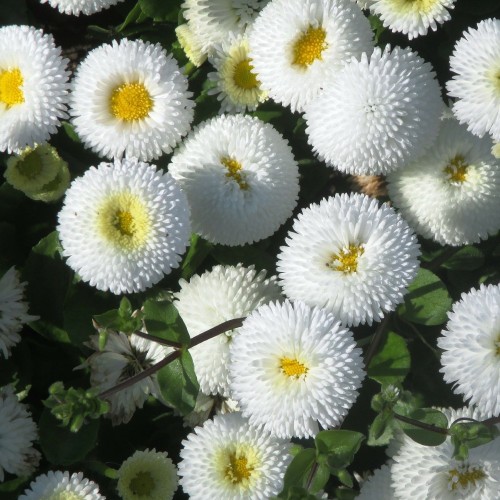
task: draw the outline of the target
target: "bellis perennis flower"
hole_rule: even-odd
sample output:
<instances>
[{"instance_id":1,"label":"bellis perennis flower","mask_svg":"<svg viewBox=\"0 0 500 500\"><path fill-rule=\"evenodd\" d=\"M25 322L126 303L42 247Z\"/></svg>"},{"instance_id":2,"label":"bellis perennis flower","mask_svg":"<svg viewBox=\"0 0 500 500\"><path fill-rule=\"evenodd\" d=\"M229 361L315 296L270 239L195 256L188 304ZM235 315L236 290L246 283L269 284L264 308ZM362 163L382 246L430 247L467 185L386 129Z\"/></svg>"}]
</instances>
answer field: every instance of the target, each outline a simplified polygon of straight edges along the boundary
<instances>
[{"instance_id":1,"label":"bellis perennis flower","mask_svg":"<svg viewBox=\"0 0 500 500\"><path fill-rule=\"evenodd\" d=\"M125 0L40 0L41 3L48 3L51 7L56 8L62 13L79 16L81 14L90 15L115 5Z\"/></svg>"}]
</instances>

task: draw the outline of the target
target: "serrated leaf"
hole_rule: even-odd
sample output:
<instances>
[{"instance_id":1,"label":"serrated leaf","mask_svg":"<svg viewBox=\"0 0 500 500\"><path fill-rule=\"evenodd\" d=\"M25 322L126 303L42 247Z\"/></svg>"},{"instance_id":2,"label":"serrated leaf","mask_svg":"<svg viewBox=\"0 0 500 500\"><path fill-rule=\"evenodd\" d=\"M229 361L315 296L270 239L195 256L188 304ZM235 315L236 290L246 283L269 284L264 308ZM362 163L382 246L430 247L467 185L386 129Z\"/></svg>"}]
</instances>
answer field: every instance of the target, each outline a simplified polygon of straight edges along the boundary
<instances>
[{"instance_id":1,"label":"serrated leaf","mask_svg":"<svg viewBox=\"0 0 500 500\"><path fill-rule=\"evenodd\" d=\"M452 255L449 259L444 262L442 266L447 269L454 270L466 270L468 271L480 268L484 263L485 257L482 251L473 246L465 246Z\"/></svg>"},{"instance_id":2,"label":"serrated leaf","mask_svg":"<svg viewBox=\"0 0 500 500\"><path fill-rule=\"evenodd\" d=\"M437 446L443 443L446 439L447 435L443 433L436 432L431 430L424 429L415 425L397 420L401 429L413 440L420 444L428 446ZM410 412L407 416L411 419L443 429L448 429L448 419L441 411L430 408L421 408Z\"/></svg>"},{"instance_id":3,"label":"serrated leaf","mask_svg":"<svg viewBox=\"0 0 500 500\"><path fill-rule=\"evenodd\" d=\"M186 327L178 311L172 302L149 299L143 304L144 321L149 334L168 340L186 345L190 343L190 337Z\"/></svg>"},{"instance_id":4,"label":"serrated leaf","mask_svg":"<svg viewBox=\"0 0 500 500\"><path fill-rule=\"evenodd\" d=\"M336 469L343 469L351 463L365 437L364 435L358 432L345 430L326 430L318 433L315 439L315 444L319 454L328 454L330 466Z\"/></svg>"},{"instance_id":5,"label":"serrated leaf","mask_svg":"<svg viewBox=\"0 0 500 500\"><path fill-rule=\"evenodd\" d=\"M408 321L429 326L443 324L447 319L447 312L451 309L452 300L443 282L434 274L429 270L421 268L416 277L409 287L409 292L404 299L404 303L400 305L397 311L400 316Z\"/></svg>"}]
</instances>

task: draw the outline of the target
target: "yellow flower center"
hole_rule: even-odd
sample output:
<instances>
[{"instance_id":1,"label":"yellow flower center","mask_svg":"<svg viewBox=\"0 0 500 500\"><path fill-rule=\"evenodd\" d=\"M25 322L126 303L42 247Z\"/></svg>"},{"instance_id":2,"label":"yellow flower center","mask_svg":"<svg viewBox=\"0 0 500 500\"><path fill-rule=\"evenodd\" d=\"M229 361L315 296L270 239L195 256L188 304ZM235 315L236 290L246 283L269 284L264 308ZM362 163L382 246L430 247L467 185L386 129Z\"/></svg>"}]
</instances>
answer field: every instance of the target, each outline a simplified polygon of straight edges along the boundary
<instances>
[{"instance_id":1,"label":"yellow flower center","mask_svg":"<svg viewBox=\"0 0 500 500\"><path fill-rule=\"evenodd\" d=\"M471 484L476 487L476 482L486 477L486 475L481 469L473 468L467 469L460 471L456 469L449 470L449 476L450 484L452 491L455 491L459 485L463 488L465 488Z\"/></svg>"},{"instance_id":2,"label":"yellow flower center","mask_svg":"<svg viewBox=\"0 0 500 500\"><path fill-rule=\"evenodd\" d=\"M254 69L249 58L248 58L241 61L235 65L233 78L236 86L246 90L251 90L257 88L259 85L256 75L251 71Z\"/></svg>"},{"instance_id":3,"label":"yellow flower center","mask_svg":"<svg viewBox=\"0 0 500 500\"><path fill-rule=\"evenodd\" d=\"M143 496L148 498L155 489L155 482L150 472L146 471L140 471L130 480L129 487L133 494L139 497Z\"/></svg>"},{"instance_id":4,"label":"yellow flower center","mask_svg":"<svg viewBox=\"0 0 500 500\"><path fill-rule=\"evenodd\" d=\"M54 493L50 494L50 493L46 495L41 497L40 500L82 500L85 498L84 497L74 492L68 491L61 491Z\"/></svg>"},{"instance_id":5,"label":"yellow flower center","mask_svg":"<svg viewBox=\"0 0 500 500\"><path fill-rule=\"evenodd\" d=\"M312 64L316 60L322 60L322 53L327 46L325 39L326 39L326 32L322 27L315 28L311 26L295 41L293 48L293 56L292 63L305 68Z\"/></svg>"},{"instance_id":6,"label":"yellow flower center","mask_svg":"<svg viewBox=\"0 0 500 500\"><path fill-rule=\"evenodd\" d=\"M495 348L495 352L496 356L500 356L500 332L497 336L496 341L494 343Z\"/></svg>"},{"instance_id":7,"label":"yellow flower center","mask_svg":"<svg viewBox=\"0 0 500 500\"><path fill-rule=\"evenodd\" d=\"M430 12L441 0L392 0L391 2L394 9L403 12L411 12L423 14Z\"/></svg>"},{"instance_id":8,"label":"yellow flower center","mask_svg":"<svg viewBox=\"0 0 500 500\"><path fill-rule=\"evenodd\" d=\"M469 165L465 162L465 158L459 154L449 161L448 165L444 168L444 172L448 175L448 180L451 182L463 183L467 177L467 170Z\"/></svg>"},{"instance_id":9,"label":"yellow flower center","mask_svg":"<svg viewBox=\"0 0 500 500\"><path fill-rule=\"evenodd\" d=\"M148 116L153 106L153 101L148 91L144 85L140 83L127 83L119 86L114 89L111 95L110 103L111 113L117 118L129 122L143 119Z\"/></svg>"},{"instance_id":10,"label":"yellow flower center","mask_svg":"<svg viewBox=\"0 0 500 500\"><path fill-rule=\"evenodd\" d=\"M359 258L364 252L364 247L352 244L346 249L342 249L338 254L332 254L330 261L326 264L329 268L333 270L342 272L347 274L356 272L358 267L358 262Z\"/></svg>"},{"instance_id":11,"label":"yellow flower center","mask_svg":"<svg viewBox=\"0 0 500 500\"><path fill-rule=\"evenodd\" d=\"M242 170L242 165L236 160L229 157L222 157L220 161L225 166L228 171L226 174L226 177L233 179L239 186L241 190L246 190L249 188L248 184L245 180L244 173L240 171Z\"/></svg>"},{"instance_id":12,"label":"yellow flower center","mask_svg":"<svg viewBox=\"0 0 500 500\"><path fill-rule=\"evenodd\" d=\"M285 357L280 359L280 364L282 372L289 377L293 377L298 378L302 375L307 374L308 368L304 364L300 363L297 359Z\"/></svg>"},{"instance_id":13,"label":"yellow flower center","mask_svg":"<svg viewBox=\"0 0 500 500\"><path fill-rule=\"evenodd\" d=\"M244 456L238 456L234 453L229 456L229 464L226 469L226 478L234 484L237 484L249 479L254 469L251 465L248 464L248 459Z\"/></svg>"},{"instance_id":14,"label":"yellow flower center","mask_svg":"<svg viewBox=\"0 0 500 500\"><path fill-rule=\"evenodd\" d=\"M140 199L131 193L126 192L112 196L105 201L98 211L97 223L99 231L105 239L116 247L124 249L128 251L132 251L142 246L145 242L148 236L150 229L150 221L145 207Z\"/></svg>"},{"instance_id":15,"label":"yellow flower center","mask_svg":"<svg viewBox=\"0 0 500 500\"><path fill-rule=\"evenodd\" d=\"M0 71L0 101L4 103L9 108L13 106L24 102L24 94L22 88L24 80L21 72L17 67L16 69Z\"/></svg>"}]
</instances>

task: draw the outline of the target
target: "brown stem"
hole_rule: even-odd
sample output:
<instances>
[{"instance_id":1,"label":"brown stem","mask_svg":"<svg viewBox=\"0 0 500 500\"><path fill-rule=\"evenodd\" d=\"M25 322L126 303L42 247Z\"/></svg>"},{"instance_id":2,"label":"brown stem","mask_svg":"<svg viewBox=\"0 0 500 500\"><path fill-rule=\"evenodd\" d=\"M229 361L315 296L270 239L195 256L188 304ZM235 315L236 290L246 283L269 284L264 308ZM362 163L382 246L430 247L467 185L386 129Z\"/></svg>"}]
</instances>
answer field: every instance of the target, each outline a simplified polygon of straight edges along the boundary
<instances>
[{"instance_id":1,"label":"brown stem","mask_svg":"<svg viewBox=\"0 0 500 500\"><path fill-rule=\"evenodd\" d=\"M134 334L135 335L140 337L166 346L171 347L178 349L182 348L182 344L177 342L168 340L149 334L139 331L135 331Z\"/></svg>"},{"instance_id":2,"label":"brown stem","mask_svg":"<svg viewBox=\"0 0 500 500\"><path fill-rule=\"evenodd\" d=\"M318 469L319 464L318 464L317 460L315 460L311 468L311 470L308 476L306 484L306 490L309 490L310 487Z\"/></svg>"},{"instance_id":3,"label":"brown stem","mask_svg":"<svg viewBox=\"0 0 500 500\"><path fill-rule=\"evenodd\" d=\"M433 260L427 263L422 263L422 267L428 270L433 271L437 269L451 257L461 249L461 247L450 247L444 251Z\"/></svg>"},{"instance_id":4,"label":"brown stem","mask_svg":"<svg viewBox=\"0 0 500 500\"><path fill-rule=\"evenodd\" d=\"M500 424L500 416L496 416L498 417L492 417L480 422L481 423L488 426L492 426L498 424Z\"/></svg>"},{"instance_id":5,"label":"brown stem","mask_svg":"<svg viewBox=\"0 0 500 500\"><path fill-rule=\"evenodd\" d=\"M367 370L372 359L376 353L380 344L384 332L388 322L391 315L389 312L383 319L376 330L366 352L365 359L365 366Z\"/></svg>"},{"instance_id":6,"label":"brown stem","mask_svg":"<svg viewBox=\"0 0 500 500\"><path fill-rule=\"evenodd\" d=\"M441 434L448 435L448 429L441 428L436 426L415 420L411 418L400 415L396 413L392 413L396 419L422 429Z\"/></svg>"}]
</instances>

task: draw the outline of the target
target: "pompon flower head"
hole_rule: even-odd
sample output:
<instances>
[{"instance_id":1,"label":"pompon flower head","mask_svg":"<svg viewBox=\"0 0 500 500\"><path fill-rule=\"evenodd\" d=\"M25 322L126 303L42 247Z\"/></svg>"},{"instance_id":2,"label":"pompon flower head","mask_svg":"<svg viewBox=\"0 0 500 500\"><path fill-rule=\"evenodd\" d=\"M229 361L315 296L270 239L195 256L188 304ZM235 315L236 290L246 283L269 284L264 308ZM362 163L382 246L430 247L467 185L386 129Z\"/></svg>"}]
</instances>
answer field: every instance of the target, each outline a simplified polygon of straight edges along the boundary
<instances>
[{"instance_id":1,"label":"pompon flower head","mask_svg":"<svg viewBox=\"0 0 500 500\"><path fill-rule=\"evenodd\" d=\"M38 320L37 316L28 315L28 305L23 298L26 282L20 282L19 273L13 266L0 278L0 357L8 358L11 352L11 348L21 340L19 333L24 324L31 321Z\"/></svg>"},{"instance_id":2,"label":"pompon flower head","mask_svg":"<svg viewBox=\"0 0 500 500\"><path fill-rule=\"evenodd\" d=\"M288 143L276 129L256 118L241 115L229 116L224 115L204 123L188 137L179 151L175 154L168 170L178 182L187 196L191 210L193 231L212 242L227 245L241 245L254 242L272 235L291 215L296 205L299 190L298 167Z\"/></svg>"},{"instance_id":3,"label":"pompon flower head","mask_svg":"<svg viewBox=\"0 0 500 500\"><path fill-rule=\"evenodd\" d=\"M145 370L165 357L164 348L159 344L133 334L129 336L121 332L110 332L105 345L103 349L99 349L99 335L93 335L90 340L90 345L96 352L90 356L86 362L90 368L90 380L92 387L97 387L101 392L109 389L129 378ZM158 398L160 393L155 374L135 383L130 387L121 390L113 394L107 399L110 404L110 416L114 425L128 422L132 417L137 407L141 409L150 394Z\"/></svg>"},{"instance_id":4,"label":"pompon flower head","mask_svg":"<svg viewBox=\"0 0 500 500\"><path fill-rule=\"evenodd\" d=\"M211 95L217 95L217 99L221 102L220 113L254 111L258 105L266 100L268 94L260 88L260 83L255 74L249 54L249 45L246 37L241 36L236 38L230 37L220 44L215 45L212 55L209 59L217 71L208 74L208 78L216 83L216 87L207 91Z\"/></svg>"},{"instance_id":5,"label":"pompon flower head","mask_svg":"<svg viewBox=\"0 0 500 500\"><path fill-rule=\"evenodd\" d=\"M56 8L62 13L66 14L79 16L80 14L89 15L96 13L115 5L125 0L40 0L41 3L48 3L51 7Z\"/></svg>"},{"instance_id":6,"label":"pompon flower head","mask_svg":"<svg viewBox=\"0 0 500 500\"><path fill-rule=\"evenodd\" d=\"M400 32L408 36L410 40L421 35L425 35L429 29L436 31L439 24L441 24L451 19L451 15L448 9L453 9L457 0L413 0L409 1L405 0L368 0L366 3L369 8L371 13L379 16L382 21L384 26L395 32Z\"/></svg>"},{"instance_id":7,"label":"pompon flower head","mask_svg":"<svg viewBox=\"0 0 500 500\"><path fill-rule=\"evenodd\" d=\"M488 19L480 22L476 28L469 28L455 45L453 53L450 59L450 71L457 74L447 83L448 94L457 99L453 106L453 111L459 122L467 124L468 128L472 133L481 137L486 133L490 134L496 142L500 142L500 19Z\"/></svg>"},{"instance_id":8,"label":"pompon flower head","mask_svg":"<svg viewBox=\"0 0 500 500\"><path fill-rule=\"evenodd\" d=\"M260 431L252 426L238 413L219 415L208 421L202 427L198 427L182 442L183 448L180 453L181 461L178 466L181 486L191 500L204 500L212 498L219 500L231 500L237 498L247 498L262 500L273 497L281 491L285 471L292 458L289 453L290 443Z\"/></svg>"},{"instance_id":9,"label":"pompon flower head","mask_svg":"<svg viewBox=\"0 0 500 500\"><path fill-rule=\"evenodd\" d=\"M418 443L405 436L398 453L393 456L394 462L391 467L392 484L397 498L420 500L438 499L443 500L489 500L498 497L498 485L500 481L500 438L498 437L486 444L469 449L468 459L464 461L453 459L454 445L449 437L439 446L425 446ZM457 410L449 408L440 410L447 416L449 424L460 418L472 418L476 420L482 420L483 416L478 410L471 407Z\"/></svg>"},{"instance_id":10,"label":"pompon flower head","mask_svg":"<svg viewBox=\"0 0 500 500\"><path fill-rule=\"evenodd\" d=\"M76 131L86 146L102 156L109 158L125 156L147 161L169 152L189 130L193 115L193 103L190 99L186 77L181 74L177 64L171 55L166 53L160 44L152 44L138 40L123 40L100 46L90 52L78 68L72 85L71 110Z\"/></svg>"},{"instance_id":11,"label":"pompon flower head","mask_svg":"<svg viewBox=\"0 0 500 500\"><path fill-rule=\"evenodd\" d=\"M0 28L0 151L12 152L44 142L56 131L61 119L67 118L67 96L69 88L69 73L66 69L68 61L62 58L61 51L55 44L52 36L29 26L17 26L13 25Z\"/></svg>"},{"instance_id":12,"label":"pompon flower head","mask_svg":"<svg viewBox=\"0 0 500 500\"><path fill-rule=\"evenodd\" d=\"M472 289L467 293L463 293L460 300L453 304L452 310L449 314L449 320L438 341L438 346L442 349L441 362L443 366L440 371L443 373L445 381L453 385L454 392L463 395L470 405L474 405L487 417L500 416L500 285L481 285L479 289Z\"/></svg>"},{"instance_id":13,"label":"pompon flower head","mask_svg":"<svg viewBox=\"0 0 500 500\"><path fill-rule=\"evenodd\" d=\"M273 0L264 8L252 27L249 37L251 58L255 71L263 89L267 90L271 98L295 111L302 112L304 108L331 80L335 80L341 66L352 57L358 57L364 52L371 52L373 46L371 29L368 21L357 5L347 0Z\"/></svg>"},{"instance_id":14,"label":"pompon flower head","mask_svg":"<svg viewBox=\"0 0 500 500\"><path fill-rule=\"evenodd\" d=\"M199 39L187 23L185 23L176 27L175 31L177 38L189 61L197 67L200 67L204 63L207 58L207 54L202 49Z\"/></svg>"},{"instance_id":15,"label":"pompon flower head","mask_svg":"<svg viewBox=\"0 0 500 500\"><path fill-rule=\"evenodd\" d=\"M322 200L319 204L312 204L299 214L278 257L277 269L285 294L290 298L328 309L346 326L357 325L381 320L386 312L393 311L402 300L408 286L415 277L419 267L418 258L420 253L416 237L405 221L392 208L385 204L379 205L376 200L360 194L342 194Z\"/></svg>"},{"instance_id":16,"label":"pompon flower head","mask_svg":"<svg viewBox=\"0 0 500 500\"><path fill-rule=\"evenodd\" d=\"M319 430L318 423L325 429L340 425L356 398L365 374L363 367L362 352L356 345L351 332L343 328L335 316L323 309L310 307L303 303L286 301L261 306L248 316L239 332L230 345L230 385L233 398L239 403L243 415L248 417L250 423L276 436L283 438L314 436Z\"/></svg>"},{"instance_id":17,"label":"pompon flower head","mask_svg":"<svg viewBox=\"0 0 500 500\"><path fill-rule=\"evenodd\" d=\"M118 482L117 487L120 497L124 500L171 500L178 486L177 469L166 452L146 449L145 451L137 451L123 462L118 472Z\"/></svg>"},{"instance_id":18,"label":"pompon flower head","mask_svg":"<svg viewBox=\"0 0 500 500\"><path fill-rule=\"evenodd\" d=\"M38 464L41 454L32 447L32 443L36 439L38 434L36 425L31 417L26 405L19 402L12 385L8 385L0 388L0 482L4 482L5 472L21 476L26 476L32 473Z\"/></svg>"},{"instance_id":19,"label":"pompon flower head","mask_svg":"<svg viewBox=\"0 0 500 500\"><path fill-rule=\"evenodd\" d=\"M100 494L98 485L92 481L84 477L82 472L70 474L68 471L50 471L46 474L42 474L32 481L29 488L17 500L103 500L106 498Z\"/></svg>"},{"instance_id":20,"label":"pompon flower head","mask_svg":"<svg viewBox=\"0 0 500 500\"><path fill-rule=\"evenodd\" d=\"M441 99L440 88L431 66L408 48L402 49L396 46L392 51L388 45L384 50L376 47L371 57L364 53L360 60L352 59L329 83L326 89L306 109L307 132L309 142L320 158L343 172L361 175L385 174L398 168L426 152L436 138L444 105Z\"/></svg>"},{"instance_id":21,"label":"pompon flower head","mask_svg":"<svg viewBox=\"0 0 500 500\"><path fill-rule=\"evenodd\" d=\"M418 233L439 243L457 246L478 242L497 232L500 228L500 161L491 154L492 143L489 137L479 138L469 132L453 118L444 119L436 142L428 152L410 164L389 174L387 178L390 198L406 220Z\"/></svg>"},{"instance_id":22,"label":"pompon flower head","mask_svg":"<svg viewBox=\"0 0 500 500\"><path fill-rule=\"evenodd\" d=\"M395 493L391 483L391 474L390 465L387 464L374 471L373 475L364 481L361 486L360 493L356 498L356 500L396 500Z\"/></svg>"},{"instance_id":23,"label":"pompon flower head","mask_svg":"<svg viewBox=\"0 0 500 500\"><path fill-rule=\"evenodd\" d=\"M257 307L270 301L280 299L281 291L274 277L266 280L266 271L257 272L253 266L247 267L239 266L216 266L200 276L193 276L189 282L180 280L181 290L174 295L176 300L175 305L186 325L191 338L229 319L245 317ZM240 329L237 329L204 342L190 349L201 391L206 394L218 394L229 398L229 376L228 369L230 344Z\"/></svg>"},{"instance_id":24,"label":"pompon flower head","mask_svg":"<svg viewBox=\"0 0 500 500\"><path fill-rule=\"evenodd\" d=\"M112 163L102 163L97 167L92 167L81 177L74 180L66 193L64 204L60 212L58 229L64 256L68 257L67 264L78 273L82 279L99 289L117 294L143 291L156 283L178 266L189 240L190 234L189 209L185 196L169 174L164 174L153 166L130 158Z\"/></svg>"}]
</instances>

